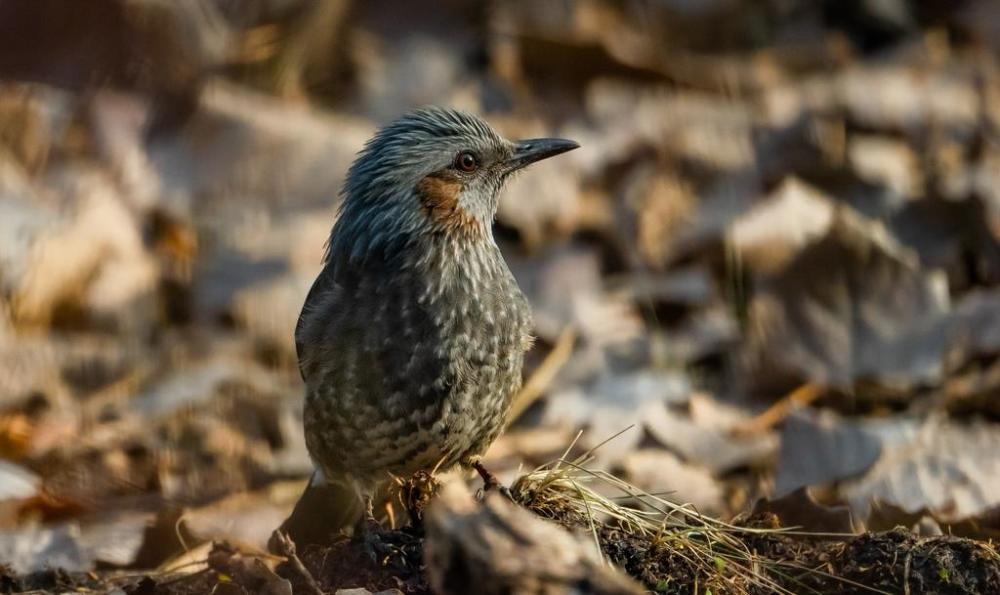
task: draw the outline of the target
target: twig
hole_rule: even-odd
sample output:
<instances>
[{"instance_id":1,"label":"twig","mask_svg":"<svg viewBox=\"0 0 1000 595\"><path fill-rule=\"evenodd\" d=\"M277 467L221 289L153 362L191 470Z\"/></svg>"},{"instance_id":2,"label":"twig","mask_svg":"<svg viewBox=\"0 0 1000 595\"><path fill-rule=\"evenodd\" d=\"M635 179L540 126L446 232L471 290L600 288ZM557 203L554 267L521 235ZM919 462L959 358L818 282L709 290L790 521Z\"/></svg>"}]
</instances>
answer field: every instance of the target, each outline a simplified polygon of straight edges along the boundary
<instances>
[{"instance_id":1,"label":"twig","mask_svg":"<svg viewBox=\"0 0 1000 595\"><path fill-rule=\"evenodd\" d=\"M801 385L760 414L749 420L733 428L732 432L734 436L743 437L758 435L770 429L785 419L795 409L810 404L824 394L823 386L812 383L806 383Z\"/></svg>"},{"instance_id":2,"label":"twig","mask_svg":"<svg viewBox=\"0 0 1000 595\"><path fill-rule=\"evenodd\" d=\"M570 325L562 331L553 348L514 398L508 418L508 422L513 422L521 415L541 396L551 383L559 371L570 358L576 339L576 329Z\"/></svg>"},{"instance_id":3,"label":"twig","mask_svg":"<svg viewBox=\"0 0 1000 595\"><path fill-rule=\"evenodd\" d=\"M283 531L275 530L273 542L276 547L278 554L285 557L290 566L304 583L306 592L310 595L324 595L324 593L316 581L297 555L295 549L295 545Z\"/></svg>"}]
</instances>

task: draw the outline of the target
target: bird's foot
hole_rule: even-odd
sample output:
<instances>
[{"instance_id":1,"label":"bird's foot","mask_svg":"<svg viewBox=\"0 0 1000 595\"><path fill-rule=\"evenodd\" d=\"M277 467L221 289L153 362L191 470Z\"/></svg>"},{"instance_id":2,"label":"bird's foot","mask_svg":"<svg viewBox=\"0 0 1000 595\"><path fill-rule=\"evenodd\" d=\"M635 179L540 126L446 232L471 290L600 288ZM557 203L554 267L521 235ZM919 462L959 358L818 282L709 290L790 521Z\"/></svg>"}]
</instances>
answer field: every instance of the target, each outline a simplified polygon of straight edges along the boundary
<instances>
[{"instance_id":1,"label":"bird's foot","mask_svg":"<svg viewBox=\"0 0 1000 595\"><path fill-rule=\"evenodd\" d=\"M381 540L381 527L376 519L371 515L365 514L358 522L355 528L354 536L354 540L358 542L372 562L378 565L383 558L387 550L387 545Z\"/></svg>"},{"instance_id":2,"label":"bird's foot","mask_svg":"<svg viewBox=\"0 0 1000 595\"><path fill-rule=\"evenodd\" d=\"M513 495L508 486L501 484L496 475L487 469L479 460L472 462L472 467L476 470L481 477L484 483L482 492L487 493L491 491L495 491L503 496L511 502L515 502Z\"/></svg>"}]
</instances>

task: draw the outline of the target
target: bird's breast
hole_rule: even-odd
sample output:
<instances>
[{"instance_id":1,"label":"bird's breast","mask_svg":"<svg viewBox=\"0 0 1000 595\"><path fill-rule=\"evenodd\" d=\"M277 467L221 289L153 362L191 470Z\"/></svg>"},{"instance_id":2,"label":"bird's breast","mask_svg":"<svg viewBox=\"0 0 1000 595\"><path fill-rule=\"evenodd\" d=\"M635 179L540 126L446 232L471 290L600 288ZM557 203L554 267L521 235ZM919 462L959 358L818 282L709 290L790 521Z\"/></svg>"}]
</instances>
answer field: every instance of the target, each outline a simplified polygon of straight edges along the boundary
<instances>
[{"instance_id":1,"label":"bird's breast","mask_svg":"<svg viewBox=\"0 0 1000 595\"><path fill-rule=\"evenodd\" d=\"M387 273L360 277L357 282L331 295L323 307L316 308L308 326L323 329L314 343L321 346L305 373L308 386L307 417L318 430L312 433L313 448L321 458L334 460L334 453L358 472L375 472L392 459L400 472L441 461L455 462L483 450L502 430L512 396L520 388L525 341L532 327L527 302L496 248L479 251L452 251L429 255L416 251L413 264Z\"/></svg>"},{"instance_id":2,"label":"bird's breast","mask_svg":"<svg viewBox=\"0 0 1000 595\"><path fill-rule=\"evenodd\" d=\"M478 261L470 260L465 266L457 265L432 274L427 281L422 305L430 312L443 348L450 352L449 356L469 366L499 365L506 354L522 355L523 338L530 333L530 314L525 298L502 260L489 262L484 258Z\"/></svg>"}]
</instances>

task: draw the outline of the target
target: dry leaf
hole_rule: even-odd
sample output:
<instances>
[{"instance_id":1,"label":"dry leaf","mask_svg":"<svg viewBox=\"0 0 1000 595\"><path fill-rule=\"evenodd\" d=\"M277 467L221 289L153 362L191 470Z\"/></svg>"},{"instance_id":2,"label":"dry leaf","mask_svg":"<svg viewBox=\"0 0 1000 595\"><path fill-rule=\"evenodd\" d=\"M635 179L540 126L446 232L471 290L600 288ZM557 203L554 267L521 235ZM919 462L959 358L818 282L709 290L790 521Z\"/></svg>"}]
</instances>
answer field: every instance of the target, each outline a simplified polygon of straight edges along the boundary
<instances>
[{"instance_id":1,"label":"dry leaf","mask_svg":"<svg viewBox=\"0 0 1000 595\"><path fill-rule=\"evenodd\" d=\"M984 422L963 423L932 417L925 421L914 419L896 419L865 424L867 430L882 442L882 456L864 476L845 484L840 490L859 516L866 517L873 502L880 501L894 505L907 512L927 510L937 519L950 522L973 518L1000 505L1000 432L995 424Z\"/></svg>"},{"instance_id":2,"label":"dry leaf","mask_svg":"<svg viewBox=\"0 0 1000 595\"><path fill-rule=\"evenodd\" d=\"M830 386L850 387L860 379L873 379L893 387L908 387L940 380L946 344L911 341L915 332L933 327L950 309L946 281L941 273L921 270L914 257L891 238L882 226L841 210L826 236L803 250L762 294L753 299L750 310L750 351L766 369L776 369L799 378Z\"/></svg>"}]
</instances>

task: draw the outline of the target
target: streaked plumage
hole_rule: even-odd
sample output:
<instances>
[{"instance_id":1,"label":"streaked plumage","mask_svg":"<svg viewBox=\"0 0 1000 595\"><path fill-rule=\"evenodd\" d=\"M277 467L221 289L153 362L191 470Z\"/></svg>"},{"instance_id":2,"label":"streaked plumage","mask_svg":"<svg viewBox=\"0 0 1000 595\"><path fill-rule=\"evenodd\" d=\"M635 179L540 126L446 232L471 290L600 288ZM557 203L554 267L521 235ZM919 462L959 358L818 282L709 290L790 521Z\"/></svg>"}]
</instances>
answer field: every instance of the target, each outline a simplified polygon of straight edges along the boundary
<instances>
[{"instance_id":1,"label":"streaked plumage","mask_svg":"<svg viewBox=\"0 0 1000 595\"><path fill-rule=\"evenodd\" d=\"M313 461L329 480L348 480L365 495L390 475L405 476L422 469L467 464L480 456L502 431L510 401L520 385L523 354L531 342L530 309L493 239L491 228L500 189L510 172L532 161L576 147L572 142L546 140L515 142L504 140L479 118L455 111L429 107L409 114L380 130L359 155L349 172L339 216L330 236L324 267L307 298L295 332L301 372L306 384L305 437ZM472 172L463 169L469 158L472 154L477 166Z\"/></svg>"}]
</instances>

